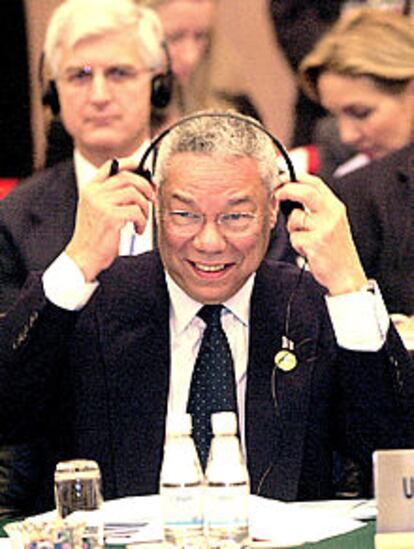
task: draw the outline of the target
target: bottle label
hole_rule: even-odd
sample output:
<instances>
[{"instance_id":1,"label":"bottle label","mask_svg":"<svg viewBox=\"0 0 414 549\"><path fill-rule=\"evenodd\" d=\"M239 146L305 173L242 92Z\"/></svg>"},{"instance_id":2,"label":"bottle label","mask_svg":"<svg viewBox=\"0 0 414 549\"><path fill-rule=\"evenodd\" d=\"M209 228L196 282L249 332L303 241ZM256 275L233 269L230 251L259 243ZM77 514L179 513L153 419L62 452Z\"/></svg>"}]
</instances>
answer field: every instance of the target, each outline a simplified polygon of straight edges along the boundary
<instances>
[{"instance_id":1,"label":"bottle label","mask_svg":"<svg viewBox=\"0 0 414 549\"><path fill-rule=\"evenodd\" d=\"M161 486L162 506L165 528L200 528L203 523L203 489L201 485L183 486L165 486Z\"/></svg>"},{"instance_id":2,"label":"bottle label","mask_svg":"<svg viewBox=\"0 0 414 549\"><path fill-rule=\"evenodd\" d=\"M247 484L229 485L210 484L207 488L205 506L205 519L207 528L218 528L225 527L230 528L248 527L248 511L249 493Z\"/></svg>"}]
</instances>

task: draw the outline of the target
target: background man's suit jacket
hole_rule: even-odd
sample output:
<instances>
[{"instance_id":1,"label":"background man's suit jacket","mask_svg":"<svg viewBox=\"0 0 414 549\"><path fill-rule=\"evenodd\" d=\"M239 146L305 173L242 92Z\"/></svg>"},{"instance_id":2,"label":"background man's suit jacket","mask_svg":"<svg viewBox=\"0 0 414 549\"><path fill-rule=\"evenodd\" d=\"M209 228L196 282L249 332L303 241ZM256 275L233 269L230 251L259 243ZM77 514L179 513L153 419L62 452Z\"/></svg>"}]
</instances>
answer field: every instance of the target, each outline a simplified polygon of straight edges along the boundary
<instances>
[{"instance_id":1,"label":"background man's suit jacket","mask_svg":"<svg viewBox=\"0 0 414 549\"><path fill-rule=\"evenodd\" d=\"M376 161L373 161L368 165L330 183L336 193L346 205L354 239L362 262L368 277L374 278L378 281L384 298L390 312L401 312L414 315L414 144Z\"/></svg>"},{"instance_id":2,"label":"background man's suit jacket","mask_svg":"<svg viewBox=\"0 0 414 549\"><path fill-rule=\"evenodd\" d=\"M80 457L96 459L102 468L105 498L156 492L163 449L169 380L169 299L159 255L155 252L131 258L119 258L101 277L101 285L86 308L79 313L63 311L47 302L38 276L31 277L15 307L0 323L0 432L5 443L45 437L47 443L34 510L46 509L52 505L53 468L58 459ZM377 447L402 446L413 443L404 431L407 424L412 425L413 376L411 364L394 331L390 331L388 342L381 353L352 353L337 349L321 290L307 273L294 295L288 336L295 342L298 367L290 372L275 371L276 400L272 396L272 376L275 354L281 347L281 338L285 331L287 302L297 281L298 269L285 264L265 261L256 276L252 299L246 403L246 435L247 457L253 491L284 500L330 497L332 448L337 447L358 459L367 471L371 464L371 452Z\"/></svg>"},{"instance_id":3,"label":"background man's suit jacket","mask_svg":"<svg viewBox=\"0 0 414 549\"><path fill-rule=\"evenodd\" d=\"M9 195L0 202L0 313L5 311L16 299L30 271L43 271L50 263L65 247L73 233L78 195L73 162L70 160L43 171L24 181Z\"/></svg>"}]
</instances>

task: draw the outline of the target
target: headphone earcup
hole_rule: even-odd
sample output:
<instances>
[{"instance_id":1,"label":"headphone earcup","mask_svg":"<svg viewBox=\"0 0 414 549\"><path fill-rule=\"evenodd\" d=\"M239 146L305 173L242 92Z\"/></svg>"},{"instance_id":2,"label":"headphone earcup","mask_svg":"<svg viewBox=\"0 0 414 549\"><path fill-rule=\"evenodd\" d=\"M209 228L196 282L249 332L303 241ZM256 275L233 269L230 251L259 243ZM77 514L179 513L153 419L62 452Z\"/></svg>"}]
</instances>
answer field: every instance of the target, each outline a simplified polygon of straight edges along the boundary
<instances>
[{"instance_id":1,"label":"headphone earcup","mask_svg":"<svg viewBox=\"0 0 414 549\"><path fill-rule=\"evenodd\" d=\"M58 93L55 81L50 79L43 93L42 98L42 105L50 107L53 115L57 116L60 111L60 107Z\"/></svg>"},{"instance_id":2,"label":"headphone earcup","mask_svg":"<svg viewBox=\"0 0 414 549\"><path fill-rule=\"evenodd\" d=\"M159 108L163 108L167 107L171 100L172 95L173 81L173 77L170 71L165 74L159 74L153 77L151 84L151 103L153 107Z\"/></svg>"},{"instance_id":3,"label":"headphone earcup","mask_svg":"<svg viewBox=\"0 0 414 549\"><path fill-rule=\"evenodd\" d=\"M152 174L150 170L142 167L141 164L140 164L135 171L136 174L144 178L151 184L152 184Z\"/></svg>"}]
</instances>

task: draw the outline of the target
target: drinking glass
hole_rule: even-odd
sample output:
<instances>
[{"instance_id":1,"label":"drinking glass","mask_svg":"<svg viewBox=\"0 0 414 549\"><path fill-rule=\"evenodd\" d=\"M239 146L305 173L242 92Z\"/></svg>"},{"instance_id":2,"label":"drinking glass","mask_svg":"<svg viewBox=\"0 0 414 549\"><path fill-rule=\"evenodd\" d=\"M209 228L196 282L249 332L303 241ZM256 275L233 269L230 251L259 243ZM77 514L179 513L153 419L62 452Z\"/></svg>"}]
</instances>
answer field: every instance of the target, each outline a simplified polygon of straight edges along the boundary
<instances>
[{"instance_id":1,"label":"drinking glass","mask_svg":"<svg viewBox=\"0 0 414 549\"><path fill-rule=\"evenodd\" d=\"M103 547L103 517L102 510L103 500L101 490L101 476L98 464L92 460L79 459L77 460L63 461L58 463L55 470L54 481L54 488L56 508L59 516L63 519L76 512L78 518L80 517L85 521L86 526L83 538L85 544L92 549Z\"/></svg>"}]
</instances>

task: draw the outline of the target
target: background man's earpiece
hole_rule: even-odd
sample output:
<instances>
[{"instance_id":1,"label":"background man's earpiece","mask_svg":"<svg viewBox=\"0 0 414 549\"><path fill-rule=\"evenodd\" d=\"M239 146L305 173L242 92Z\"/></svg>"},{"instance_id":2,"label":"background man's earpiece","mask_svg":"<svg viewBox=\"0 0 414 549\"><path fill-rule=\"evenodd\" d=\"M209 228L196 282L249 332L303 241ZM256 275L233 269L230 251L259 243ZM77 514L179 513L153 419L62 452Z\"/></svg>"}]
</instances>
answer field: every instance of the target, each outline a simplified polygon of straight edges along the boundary
<instances>
[{"instance_id":1,"label":"background man's earpiece","mask_svg":"<svg viewBox=\"0 0 414 549\"><path fill-rule=\"evenodd\" d=\"M172 69L172 63L169 51L166 42L162 42L162 47L165 53L167 64L167 69L165 73L158 74L152 78L151 103L153 107L162 109L168 106L172 98L174 77Z\"/></svg>"},{"instance_id":2,"label":"background man's earpiece","mask_svg":"<svg viewBox=\"0 0 414 549\"><path fill-rule=\"evenodd\" d=\"M173 83L173 76L171 72L166 74L159 74L155 76L152 80L151 99L151 103L153 107L159 108L163 108L167 107L171 100L172 95Z\"/></svg>"},{"instance_id":3,"label":"background man's earpiece","mask_svg":"<svg viewBox=\"0 0 414 549\"><path fill-rule=\"evenodd\" d=\"M60 111L60 107L57 89L55 81L52 79L45 81L44 73L45 71L45 54L46 53L42 52L39 60L38 71L38 79L41 91L41 100L43 105L50 108L54 116L58 115Z\"/></svg>"},{"instance_id":4,"label":"background man's earpiece","mask_svg":"<svg viewBox=\"0 0 414 549\"><path fill-rule=\"evenodd\" d=\"M42 104L50 108L54 116L58 115L60 111L60 107L58 94L56 84L54 80L49 80L46 87L42 92Z\"/></svg>"}]
</instances>

